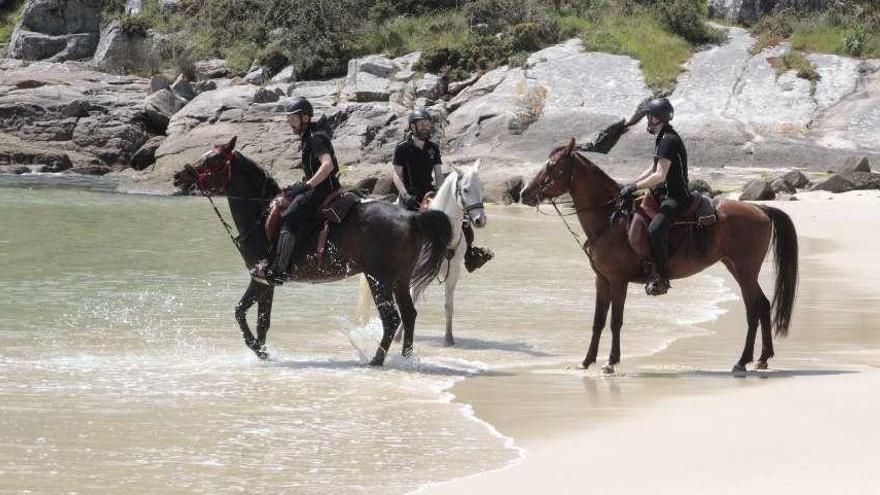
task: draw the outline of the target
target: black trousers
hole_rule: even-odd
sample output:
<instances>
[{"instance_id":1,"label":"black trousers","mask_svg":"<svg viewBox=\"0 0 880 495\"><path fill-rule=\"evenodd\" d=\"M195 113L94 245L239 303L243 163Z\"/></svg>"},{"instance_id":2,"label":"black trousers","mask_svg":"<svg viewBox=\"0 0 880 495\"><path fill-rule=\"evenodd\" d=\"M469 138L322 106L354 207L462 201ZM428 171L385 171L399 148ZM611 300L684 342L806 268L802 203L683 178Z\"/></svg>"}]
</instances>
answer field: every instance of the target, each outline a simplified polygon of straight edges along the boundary
<instances>
[{"instance_id":1,"label":"black trousers","mask_svg":"<svg viewBox=\"0 0 880 495\"><path fill-rule=\"evenodd\" d=\"M310 190L295 197L282 215L282 229L286 230L291 233L295 234L299 228L305 221L314 216L329 193L319 192L314 190Z\"/></svg>"},{"instance_id":2,"label":"black trousers","mask_svg":"<svg viewBox=\"0 0 880 495\"><path fill-rule=\"evenodd\" d=\"M661 200L660 213L653 218L649 226L650 239L651 243L653 261L659 275L664 279L668 278L667 264L668 262L668 246L669 232L672 226L675 215L681 211L681 209L686 207L685 203L670 197Z\"/></svg>"}]
</instances>

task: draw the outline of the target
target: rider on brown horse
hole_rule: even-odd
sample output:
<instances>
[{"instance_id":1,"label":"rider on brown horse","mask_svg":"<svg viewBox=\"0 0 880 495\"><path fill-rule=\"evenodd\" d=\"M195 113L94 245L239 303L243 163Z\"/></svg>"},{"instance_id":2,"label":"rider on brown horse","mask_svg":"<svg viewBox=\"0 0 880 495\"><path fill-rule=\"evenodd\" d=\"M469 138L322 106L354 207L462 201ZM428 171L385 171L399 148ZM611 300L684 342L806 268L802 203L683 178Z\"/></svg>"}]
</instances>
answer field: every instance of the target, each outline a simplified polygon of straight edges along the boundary
<instances>
[{"instance_id":1,"label":"rider on brown horse","mask_svg":"<svg viewBox=\"0 0 880 495\"><path fill-rule=\"evenodd\" d=\"M417 109L409 114L408 124L410 136L397 144L395 148L392 162L394 167L392 178L399 193L399 203L413 211L419 211L426 195L436 191L438 186L443 182L442 164L439 146L431 141L432 123L430 114L422 109ZM465 266L468 271L472 272L490 260L493 256L491 252L482 248L473 246L474 234L471 224L465 221L462 225L463 233L467 246L465 253Z\"/></svg>"},{"instance_id":2,"label":"rider on brown horse","mask_svg":"<svg viewBox=\"0 0 880 495\"><path fill-rule=\"evenodd\" d=\"M340 188L338 164L331 141L331 134L322 121L312 122L313 107L307 99L298 97L286 106L287 121L293 131L300 137L302 167L304 175L302 180L287 187L284 191L291 200L282 217L282 226L275 251L275 260L270 264L268 260L258 263L250 273L254 278L280 285L285 280L296 242L296 233L306 220L314 216L322 204L329 195Z\"/></svg>"},{"instance_id":3,"label":"rider on brown horse","mask_svg":"<svg viewBox=\"0 0 880 495\"><path fill-rule=\"evenodd\" d=\"M669 232L675 215L690 205L691 198L688 186L687 152L680 136L672 127L670 123L673 117L673 107L667 98L654 98L647 103L648 133L656 135L655 154L652 166L645 170L634 183L625 185L621 190L621 198L630 199L638 189L649 188L660 206L660 212L654 217L649 226L653 263L653 274L646 287L647 293L651 295L664 295L670 287L667 268Z\"/></svg>"}]
</instances>

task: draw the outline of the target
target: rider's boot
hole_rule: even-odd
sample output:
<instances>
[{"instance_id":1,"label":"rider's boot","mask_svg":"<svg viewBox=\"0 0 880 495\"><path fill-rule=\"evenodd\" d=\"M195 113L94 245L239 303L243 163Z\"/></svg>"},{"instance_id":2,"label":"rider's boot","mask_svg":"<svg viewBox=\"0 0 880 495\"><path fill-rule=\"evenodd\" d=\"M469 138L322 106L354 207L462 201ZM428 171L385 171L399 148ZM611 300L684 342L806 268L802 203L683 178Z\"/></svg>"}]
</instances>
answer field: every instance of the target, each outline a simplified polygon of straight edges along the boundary
<instances>
[{"instance_id":1,"label":"rider's boot","mask_svg":"<svg viewBox=\"0 0 880 495\"><path fill-rule=\"evenodd\" d=\"M473 246L474 234L473 229L467 221L462 222L462 228L466 243L466 249L464 259L465 268L468 272L472 272L481 267L495 256L491 250Z\"/></svg>"},{"instance_id":2,"label":"rider's boot","mask_svg":"<svg viewBox=\"0 0 880 495\"><path fill-rule=\"evenodd\" d=\"M280 231L276 257L267 275L267 280L273 284L280 285L286 280L291 259L294 249L296 240L294 234L285 227Z\"/></svg>"}]
</instances>

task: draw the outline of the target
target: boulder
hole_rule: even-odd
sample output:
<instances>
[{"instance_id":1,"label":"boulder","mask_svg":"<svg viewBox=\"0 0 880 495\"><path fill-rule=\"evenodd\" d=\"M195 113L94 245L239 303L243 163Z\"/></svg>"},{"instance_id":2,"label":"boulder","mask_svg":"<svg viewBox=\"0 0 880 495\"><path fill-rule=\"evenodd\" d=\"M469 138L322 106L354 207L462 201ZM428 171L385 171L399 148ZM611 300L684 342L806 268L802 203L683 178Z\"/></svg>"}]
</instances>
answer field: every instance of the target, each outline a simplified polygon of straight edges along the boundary
<instances>
[{"instance_id":1,"label":"boulder","mask_svg":"<svg viewBox=\"0 0 880 495\"><path fill-rule=\"evenodd\" d=\"M155 152L164 140L165 136L157 136L151 138L135 152L131 159L130 164L131 167L136 170L142 170L154 164L155 162Z\"/></svg>"},{"instance_id":2,"label":"boulder","mask_svg":"<svg viewBox=\"0 0 880 495\"><path fill-rule=\"evenodd\" d=\"M197 96L197 92L190 82L181 74L176 79L170 87L175 94L188 102Z\"/></svg>"},{"instance_id":3,"label":"boulder","mask_svg":"<svg viewBox=\"0 0 880 495\"><path fill-rule=\"evenodd\" d=\"M480 77L480 73L476 73L466 79L461 81L451 82L448 86L447 91L450 95L454 96L458 94L463 90L468 87L474 84Z\"/></svg>"},{"instance_id":4,"label":"boulder","mask_svg":"<svg viewBox=\"0 0 880 495\"><path fill-rule=\"evenodd\" d=\"M90 56L97 46L101 22L101 0L30 0L25 7L11 38L9 51L10 57L31 60L39 60L52 58L56 61L85 58Z\"/></svg>"},{"instance_id":5,"label":"boulder","mask_svg":"<svg viewBox=\"0 0 880 495\"><path fill-rule=\"evenodd\" d=\"M169 80L164 75L158 74L151 77L150 82L150 94L161 90L170 88L171 84Z\"/></svg>"},{"instance_id":6,"label":"boulder","mask_svg":"<svg viewBox=\"0 0 880 495\"><path fill-rule=\"evenodd\" d=\"M794 188L804 188L809 186L811 182L807 176L802 172L798 170L793 170L786 173L778 178L783 181L790 186Z\"/></svg>"},{"instance_id":7,"label":"boulder","mask_svg":"<svg viewBox=\"0 0 880 495\"><path fill-rule=\"evenodd\" d=\"M296 81L296 75L294 66L290 65L282 69L276 74L271 78L271 82L276 83L292 83Z\"/></svg>"},{"instance_id":8,"label":"boulder","mask_svg":"<svg viewBox=\"0 0 880 495\"><path fill-rule=\"evenodd\" d=\"M199 79L214 79L228 77L232 72L232 71L223 59L211 59L209 60L199 61L195 63L195 69Z\"/></svg>"},{"instance_id":9,"label":"boulder","mask_svg":"<svg viewBox=\"0 0 880 495\"><path fill-rule=\"evenodd\" d=\"M838 168L834 171L839 174L844 174L852 172L872 172L868 158L864 156L850 156L845 159L844 163L837 167Z\"/></svg>"},{"instance_id":10,"label":"boulder","mask_svg":"<svg viewBox=\"0 0 880 495\"><path fill-rule=\"evenodd\" d=\"M397 188L393 182L392 174L389 172L378 178L372 191L372 195L382 196L395 195L399 194Z\"/></svg>"},{"instance_id":11,"label":"boulder","mask_svg":"<svg viewBox=\"0 0 880 495\"><path fill-rule=\"evenodd\" d=\"M264 87L258 90L254 95L253 100L254 103L268 103L277 102L284 95L283 91L276 87L274 90Z\"/></svg>"},{"instance_id":12,"label":"boulder","mask_svg":"<svg viewBox=\"0 0 880 495\"><path fill-rule=\"evenodd\" d=\"M742 193L739 199L746 201L761 201L772 200L775 198L775 194L772 189L770 181L762 178L758 178L752 180L745 185Z\"/></svg>"},{"instance_id":13,"label":"boulder","mask_svg":"<svg viewBox=\"0 0 880 495\"><path fill-rule=\"evenodd\" d=\"M113 21L102 33L100 41L91 62L93 66L102 71L115 73L148 72L157 70L162 63L161 50L156 44L152 35L125 31L119 21Z\"/></svg>"},{"instance_id":14,"label":"boulder","mask_svg":"<svg viewBox=\"0 0 880 495\"><path fill-rule=\"evenodd\" d=\"M880 174L876 174L869 172L855 171L834 174L824 181L814 186L811 190L822 190L834 193L848 192L854 190L880 189Z\"/></svg>"},{"instance_id":15,"label":"boulder","mask_svg":"<svg viewBox=\"0 0 880 495\"><path fill-rule=\"evenodd\" d=\"M797 189L793 186L780 177L773 180L770 185L772 191L777 194L783 193L789 195L796 194Z\"/></svg>"},{"instance_id":16,"label":"boulder","mask_svg":"<svg viewBox=\"0 0 880 495\"><path fill-rule=\"evenodd\" d=\"M260 86L266 83L269 79L269 72L266 68L262 67L258 67L247 74L244 79L247 83L255 85Z\"/></svg>"},{"instance_id":17,"label":"boulder","mask_svg":"<svg viewBox=\"0 0 880 495\"><path fill-rule=\"evenodd\" d=\"M486 179L484 183L484 199L489 202L497 204L506 205L520 202L520 194L524 184L524 179L521 175L507 178L502 177Z\"/></svg>"},{"instance_id":18,"label":"boulder","mask_svg":"<svg viewBox=\"0 0 880 495\"><path fill-rule=\"evenodd\" d=\"M82 166L74 167L70 169L70 172L79 174L83 175L87 175L102 176L113 171L111 167L104 165L84 165Z\"/></svg>"},{"instance_id":19,"label":"boulder","mask_svg":"<svg viewBox=\"0 0 880 495\"><path fill-rule=\"evenodd\" d=\"M0 74L0 136L7 135L15 138L40 152L64 150L73 165L102 163L113 166L127 164L131 156L149 136L145 129L146 116L143 110L144 97L149 91L149 79L114 75L91 70L84 64L69 62L64 63L36 62L25 66L11 66Z\"/></svg>"},{"instance_id":20,"label":"boulder","mask_svg":"<svg viewBox=\"0 0 880 495\"><path fill-rule=\"evenodd\" d=\"M368 195L373 193L375 189L379 179L378 177L367 177L362 179L355 184L353 188L358 191L360 191Z\"/></svg>"},{"instance_id":21,"label":"boulder","mask_svg":"<svg viewBox=\"0 0 880 495\"><path fill-rule=\"evenodd\" d=\"M436 100L443 96L446 90L445 82L443 78L437 75L428 73L423 76L418 82L415 89L415 93L417 97L424 98L431 100Z\"/></svg>"},{"instance_id":22,"label":"boulder","mask_svg":"<svg viewBox=\"0 0 880 495\"><path fill-rule=\"evenodd\" d=\"M154 131L158 134L164 134L168 126L169 121L171 117L186 105L186 101L182 98L178 96L170 89L164 89L148 96L144 102L144 111L149 123L150 129Z\"/></svg>"}]
</instances>

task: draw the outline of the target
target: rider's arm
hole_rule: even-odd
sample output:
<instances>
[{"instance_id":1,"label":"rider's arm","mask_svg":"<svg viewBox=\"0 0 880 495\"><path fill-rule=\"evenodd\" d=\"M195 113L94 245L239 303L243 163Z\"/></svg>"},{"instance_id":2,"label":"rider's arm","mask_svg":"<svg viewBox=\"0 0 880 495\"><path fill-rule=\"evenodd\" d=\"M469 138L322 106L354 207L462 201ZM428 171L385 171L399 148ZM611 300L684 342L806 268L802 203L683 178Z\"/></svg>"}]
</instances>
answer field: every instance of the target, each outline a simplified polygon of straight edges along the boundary
<instances>
[{"instance_id":1,"label":"rider's arm","mask_svg":"<svg viewBox=\"0 0 880 495\"><path fill-rule=\"evenodd\" d=\"M317 171L307 183L311 188L315 188L330 176L334 169L333 159L329 153L324 153L319 155L319 160L321 164Z\"/></svg>"},{"instance_id":2,"label":"rider's arm","mask_svg":"<svg viewBox=\"0 0 880 495\"><path fill-rule=\"evenodd\" d=\"M637 189L652 188L664 182L666 179L667 174L671 166L671 161L666 158L660 158L658 161L656 170L643 179L636 181L636 185Z\"/></svg>"},{"instance_id":3,"label":"rider's arm","mask_svg":"<svg viewBox=\"0 0 880 495\"><path fill-rule=\"evenodd\" d=\"M639 183L637 182L641 181L649 176L654 173L655 169L654 165L651 165L642 172L634 181L634 183Z\"/></svg>"},{"instance_id":4,"label":"rider's arm","mask_svg":"<svg viewBox=\"0 0 880 495\"><path fill-rule=\"evenodd\" d=\"M392 176L392 180L398 191L402 193L406 193L406 188L403 179L403 166L394 165L393 170Z\"/></svg>"}]
</instances>

